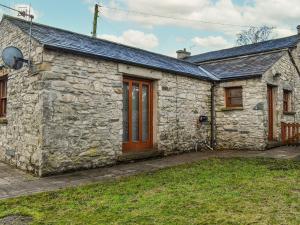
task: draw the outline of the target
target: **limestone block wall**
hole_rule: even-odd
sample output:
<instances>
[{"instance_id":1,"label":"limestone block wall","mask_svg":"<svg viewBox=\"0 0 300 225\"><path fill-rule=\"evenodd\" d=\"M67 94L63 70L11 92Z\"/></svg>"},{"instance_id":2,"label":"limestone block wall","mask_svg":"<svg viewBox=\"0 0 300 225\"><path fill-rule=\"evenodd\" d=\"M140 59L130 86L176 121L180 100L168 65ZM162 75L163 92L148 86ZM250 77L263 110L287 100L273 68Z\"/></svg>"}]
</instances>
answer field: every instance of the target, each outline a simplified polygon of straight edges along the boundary
<instances>
[{"instance_id":1,"label":"limestone block wall","mask_svg":"<svg viewBox=\"0 0 300 225\"><path fill-rule=\"evenodd\" d=\"M187 77L164 73L162 79L158 81L158 122L157 120L158 133L157 137L159 150L163 151L167 154L171 154L175 152L179 152L188 151L194 148L194 143L197 141L201 141L205 140L210 141L210 123L200 125L198 121L200 115L208 116L210 122L211 120L210 116L211 98L211 83Z\"/></svg>"},{"instance_id":2,"label":"limestone block wall","mask_svg":"<svg viewBox=\"0 0 300 225\"><path fill-rule=\"evenodd\" d=\"M274 86L275 116L274 133L275 137L279 142L281 139L281 122L295 122L300 123L300 77L295 67L292 62L290 57L288 53L287 53L277 62L264 74L262 78L264 85L264 92L267 93L267 84ZM283 112L283 91L284 89L292 91L292 113L287 114ZM268 124L268 117L265 113L264 121ZM266 125L265 129L265 133L268 134L268 128ZM274 75L279 73L279 76Z\"/></svg>"},{"instance_id":3,"label":"limestone block wall","mask_svg":"<svg viewBox=\"0 0 300 225\"><path fill-rule=\"evenodd\" d=\"M123 77L129 75L119 71L118 63L79 56L65 53L45 50L43 66L45 70L42 74L43 88L41 96L43 104L43 128L42 161L41 170L43 175L82 168L90 168L114 164L122 152L122 119L123 97L122 93ZM199 115L210 115L210 83L193 78L160 72L156 72L145 69L136 68L127 71L135 71L131 76L143 77L147 74L157 74L153 78L155 100L154 119L154 148L167 154L191 150L194 146L193 142L205 134L209 138L209 125L200 127L197 123Z\"/></svg>"},{"instance_id":4,"label":"limestone block wall","mask_svg":"<svg viewBox=\"0 0 300 225\"><path fill-rule=\"evenodd\" d=\"M122 74L118 73L117 64L112 62L99 60L63 53L52 51L45 51L44 58L44 67L45 71L41 74L44 86L41 96L43 103L43 118L42 122L43 126L42 161L41 170L43 174L54 173L81 168L91 168L116 163L117 157L121 154L122 134Z\"/></svg>"},{"instance_id":5,"label":"limestone block wall","mask_svg":"<svg viewBox=\"0 0 300 225\"><path fill-rule=\"evenodd\" d=\"M219 83L215 89L216 121L217 149L221 150L225 149L238 150L264 150L266 145L265 132L265 128L267 125L265 119L266 109L266 99L265 84L261 82L261 78L255 78L253 79L241 80ZM243 90L243 108L235 109L227 109L225 103L225 87L235 87L237 86L241 86Z\"/></svg>"},{"instance_id":6,"label":"limestone block wall","mask_svg":"<svg viewBox=\"0 0 300 225\"><path fill-rule=\"evenodd\" d=\"M16 71L12 70L8 70L7 100L7 115L6 119L0 118L0 160L22 169L38 174L39 167L41 163L40 157L41 143L42 137L41 135L42 107L39 94L42 87L41 86L40 77L38 73L29 72L27 67L25 66L20 70ZM25 58L28 58L29 41L27 36L23 32L6 20L5 19L1 21L0 30L0 53L5 47L12 46L20 48L23 53ZM32 43L32 50L31 54L34 64L41 62L43 47L33 40Z\"/></svg>"}]
</instances>

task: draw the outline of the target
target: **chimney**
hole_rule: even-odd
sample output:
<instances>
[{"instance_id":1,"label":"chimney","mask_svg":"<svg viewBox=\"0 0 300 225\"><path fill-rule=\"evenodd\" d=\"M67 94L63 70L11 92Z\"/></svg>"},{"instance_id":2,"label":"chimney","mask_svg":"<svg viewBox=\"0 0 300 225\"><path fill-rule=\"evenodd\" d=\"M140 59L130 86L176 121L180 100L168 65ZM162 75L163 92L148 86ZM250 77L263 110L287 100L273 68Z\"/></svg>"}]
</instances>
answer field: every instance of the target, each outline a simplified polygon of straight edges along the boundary
<instances>
[{"instance_id":1,"label":"chimney","mask_svg":"<svg viewBox=\"0 0 300 225\"><path fill-rule=\"evenodd\" d=\"M300 35L300 25L298 25L297 28L297 34Z\"/></svg>"},{"instance_id":2,"label":"chimney","mask_svg":"<svg viewBox=\"0 0 300 225\"><path fill-rule=\"evenodd\" d=\"M186 48L182 49L184 50L180 50L176 51L177 55L177 59L183 59L188 57L191 56L191 52L186 51Z\"/></svg>"}]
</instances>

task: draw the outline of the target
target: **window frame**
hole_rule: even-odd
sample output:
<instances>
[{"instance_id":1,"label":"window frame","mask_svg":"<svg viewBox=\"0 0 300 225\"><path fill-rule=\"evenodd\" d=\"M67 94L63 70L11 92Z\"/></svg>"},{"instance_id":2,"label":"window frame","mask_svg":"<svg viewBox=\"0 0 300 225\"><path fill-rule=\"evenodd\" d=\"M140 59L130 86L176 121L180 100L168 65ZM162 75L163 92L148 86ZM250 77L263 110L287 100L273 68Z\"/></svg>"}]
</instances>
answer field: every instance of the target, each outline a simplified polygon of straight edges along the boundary
<instances>
[{"instance_id":1,"label":"window frame","mask_svg":"<svg viewBox=\"0 0 300 225\"><path fill-rule=\"evenodd\" d=\"M292 112L292 91L290 90L283 89L283 112L285 113Z\"/></svg>"},{"instance_id":2,"label":"window frame","mask_svg":"<svg viewBox=\"0 0 300 225\"><path fill-rule=\"evenodd\" d=\"M226 108L242 108L243 106L243 87L241 86L236 86L232 87L225 87L225 104ZM231 97L230 95L230 91L233 90L238 90L236 89L241 90L241 96L239 97ZM232 100L231 100L232 98L241 99L241 104L232 104Z\"/></svg>"},{"instance_id":3,"label":"window frame","mask_svg":"<svg viewBox=\"0 0 300 225\"><path fill-rule=\"evenodd\" d=\"M6 118L7 112L7 90L8 76L6 75L0 77L0 118ZM4 87L4 92L3 90Z\"/></svg>"}]
</instances>

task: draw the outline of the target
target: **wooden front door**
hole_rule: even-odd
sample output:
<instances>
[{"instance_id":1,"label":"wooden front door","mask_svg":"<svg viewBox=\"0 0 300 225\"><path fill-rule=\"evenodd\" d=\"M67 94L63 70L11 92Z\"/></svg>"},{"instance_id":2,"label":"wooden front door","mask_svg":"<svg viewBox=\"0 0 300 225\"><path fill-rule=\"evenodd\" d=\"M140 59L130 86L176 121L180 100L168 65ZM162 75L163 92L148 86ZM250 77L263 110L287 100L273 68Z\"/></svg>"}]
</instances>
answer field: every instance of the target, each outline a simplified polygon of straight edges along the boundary
<instances>
[{"instance_id":1,"label":"wooden front door","mask_svg":"<svg viewBox=\"0 0 300 225\"><path fill-rule=\"evenodd\" d=\"M270 86L268 86L268 118L268 139L269 141L273 141L274 139L274 126L273 128L274 122L274 104L273 100L274 100L273 92L273 88Z\"/></svg>"},{"instance_id":2,"label":"wooden front door","mask_svg":"<svg viewBox=\"0 0 300 225\"><path fill-rule=\"evenodd\" d=\"M153 94L152 85L151 81L135 79L125 78L123 81L123 152L138 151L144 151L152 148L153 139L152 134L152 126L153 122L152 109Z\"/></svg>"}]
</instances>

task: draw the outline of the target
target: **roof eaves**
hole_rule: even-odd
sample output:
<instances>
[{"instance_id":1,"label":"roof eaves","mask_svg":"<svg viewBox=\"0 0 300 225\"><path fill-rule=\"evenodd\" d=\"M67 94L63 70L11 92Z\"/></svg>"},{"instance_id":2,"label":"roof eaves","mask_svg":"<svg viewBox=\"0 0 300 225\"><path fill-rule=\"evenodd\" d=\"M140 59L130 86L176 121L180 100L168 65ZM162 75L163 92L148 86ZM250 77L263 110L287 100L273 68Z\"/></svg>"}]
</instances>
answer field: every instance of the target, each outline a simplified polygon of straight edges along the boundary
<instances>
[{"instance_id":1,"label":"roof eaves","mask_svg":"<svg viewBox=\"0 0 300 225\"><path fill-rule=\"evenodd\" d=\"M287 51L290 49L288 48L282 48L278 49L269 51L263 51L250 54L246 54L232 57L228 57L220 59L211 60L207 61L199 62L198 65L214 63L225 61L230 61L236 59L244 58L248 57L252 57L258 55L266 55L268 54L280 52Z\"/></svg>"},{"instance_id":2,"label":"roof eaves","mask_svg":"<svg viewBox=\"0 0 300 225\"><path fill-rule=\"evenodd\" d=\"M98 40L105 42L110 43L117 45L122 46L129 48L134 49L141 51L150 53L159 56L171 59L177 61L187 64L196 66L195 65L194 63L179 59L169 56L150 51L135 47L108 40L100 38L92 38L91 36L84 34L79 33L64 29L50 26L47 25L34 22L33 24L38 26L42 26L51 29L55 29L61 31L70 33L75 35L79 35L85 37L93 39ZM22 19L7 15L3 15L3 17L5 17L9 19L16 20L28 23L28 21ZM42 44L46 44L48 43L44 43ZM22 29L21 30L24 32ZM27 34L28 36L28 33Z\"/></svg>"},{"instance_id":3,"label":"roof eaves","mask_svg":"<svg viewBox=\"0 0 300 225\"><path fill-rule=\"evenodd\" d=\"M218 82L232 81L235 80L250 79L254 79L262 76L263 73L258 73L260 74L253 74L249 75L237 76L232 77L220 78Z\"/></svg>"},{"instance_id":4,"label":"roof eaves","mask_svg":"<svg viewBox=\"0 0 300 225\"><path fill-rule=\"evenodd\" d=\"M144 64L141 64L128 61L124 60L117 59L109 57L99 55L91 53L86 53L76 50L63 47L53 46L55 45L43 44L44 48L51 50L58 50L63 51L67 53L73 53L78 55L85 56L93 57L111 61L123 63L132 65L139 66L146 68L156 69L162 71L176 74L180 75L184 75L190 77L211 82L213 80L209 77L205 77L205 76L188 73L181 72L177 71L170 70L152 66L148 66Z\"/></svg>"},{"instance_id":5,"label":"roof eaves","mask_svg":"<svg viewBox=\"0 0 300 225\"><path fill-rule=\"evenodd\" d=\"M289 49L294 47L295 46L291 46L289 47L273 49L269 51L261 51L253 53L243 54L240 55L227 57L214 59L202 61L200 62L196 62L194 63L198 65L202 64L214 62L224 61L227 60L232 60L230 59L245 57L252 56L260 54L269 54L273 52L276 52L285 51Z\"/></svg>"}]
</instances>

